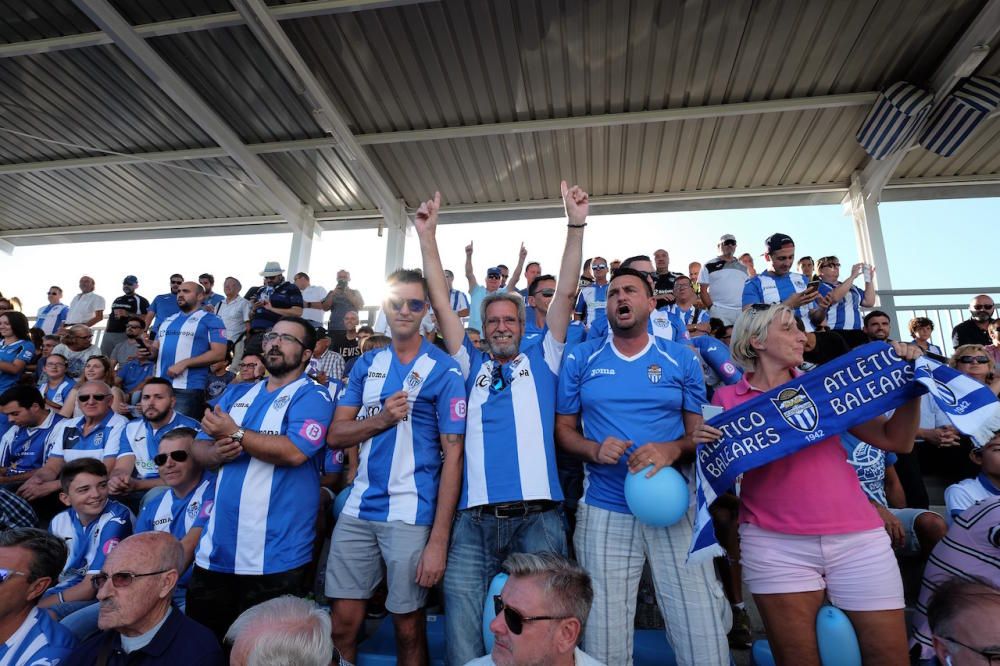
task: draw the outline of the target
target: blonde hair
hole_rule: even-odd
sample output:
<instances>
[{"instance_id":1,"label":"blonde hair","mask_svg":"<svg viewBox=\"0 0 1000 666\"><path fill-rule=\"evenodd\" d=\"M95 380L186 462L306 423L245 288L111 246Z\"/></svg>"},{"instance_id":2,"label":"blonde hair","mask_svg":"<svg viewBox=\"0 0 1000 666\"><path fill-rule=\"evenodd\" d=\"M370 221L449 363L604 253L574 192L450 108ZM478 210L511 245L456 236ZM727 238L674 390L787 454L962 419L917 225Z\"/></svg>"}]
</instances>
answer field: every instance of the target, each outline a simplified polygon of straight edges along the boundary
<instances>
[{"instance_id":1,"label":"blonde hair","mask_svg":"<svg viewBox=\"0 0 1000 666\"><path fill-rule=\"evenodd\" d=\"M735 362L748 372L755 372L757 368L758 355L751 342L762 344L766 342L769 328L772 322L779 317L783 320L795 318L794 312L788 307L780 303L767 306L763 304L755 304L742 312L736 321L731 336L730 351Z\"/></svg>"},{"instance_id":2,"label":"blonde hair","mask_svg":"<svg viewBox=\"0 0 1000 666\"><path fill-rule=\"evenodd\" d=\"M992 375L994 371L995 367L993 359L987 351L985 346L980 344L964 344L956 348L949 360L949 367L956 368L960 356L967 355L982 355L987 358L988 374Z\"/></svg>"}]
</instances>

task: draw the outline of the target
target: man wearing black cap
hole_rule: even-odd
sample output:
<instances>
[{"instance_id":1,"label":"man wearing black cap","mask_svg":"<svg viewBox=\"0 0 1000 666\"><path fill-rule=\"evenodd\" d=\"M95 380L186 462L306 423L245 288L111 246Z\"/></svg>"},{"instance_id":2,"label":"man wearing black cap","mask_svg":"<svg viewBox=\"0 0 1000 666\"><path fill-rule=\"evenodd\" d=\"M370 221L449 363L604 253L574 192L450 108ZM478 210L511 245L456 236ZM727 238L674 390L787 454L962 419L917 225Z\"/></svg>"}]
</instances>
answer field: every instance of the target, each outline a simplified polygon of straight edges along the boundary
<instances>
[{"instance_id":1,"label":"man wearing black cap","mask_svg":"<svg viewBox=\"0 0 1000 666\"><path fill-rule=\"evenodd\" d=\"M133 316L145 316L149 309L149 301L135 292L138 285L138 281L135 275L129 275L124 278L122 287L123 295L118 297L113 301L105 332L101 342L101 350L104 355L109 357L117 344L125 340L125 330L128 319Z\"/></svg>"},{"instance_id":2,"label":"man wearing black cap","mask_svg":"<svg viewBox=\"0 0 1000 666\"><path fill-rule=\"evenodd\" d=\"M723 234L718 243L719 256L704 263L696 280L701 286L700 295L705 308L709 310L711 316L720 319L727 325L733 325L742 310L742 301L744 285L749 278L747 269L736 257L737 239L731 234Z\"/></svg>"},{"instance_id":3,"label":"man wearing black cap","mask_svg":"<svg viewBox=\"0 0 1000 666\"><path fill-rule=\"evenodd\" d=\"M472 263L473 245L471 241L465 248L466 254L465 271L469 286L470 301L468 326L482 331L480 305L485 297L501 288L503 274L499 267L491 267L487 269L485 286L479 284L475 276Z\"/></svg>"},{"instance_id":4,"label":"man wearing black cap","mask_svg":"<svg viewBox=\"0 0 1000 666\"><path fill-rule=\"evenodd\" d=\"M802 320L807 332L811 332L813 327L809 320L807 313L819 296L818 283L811 284L806 276L790 271L794 263L795 248L793 239L786 234L776 233L765 239L766 250L764 257L771 267L746 281L744 287L741 306L744 310L756 303L782 303L796 311L796 315Z\"/></svg>"}]
</instances>

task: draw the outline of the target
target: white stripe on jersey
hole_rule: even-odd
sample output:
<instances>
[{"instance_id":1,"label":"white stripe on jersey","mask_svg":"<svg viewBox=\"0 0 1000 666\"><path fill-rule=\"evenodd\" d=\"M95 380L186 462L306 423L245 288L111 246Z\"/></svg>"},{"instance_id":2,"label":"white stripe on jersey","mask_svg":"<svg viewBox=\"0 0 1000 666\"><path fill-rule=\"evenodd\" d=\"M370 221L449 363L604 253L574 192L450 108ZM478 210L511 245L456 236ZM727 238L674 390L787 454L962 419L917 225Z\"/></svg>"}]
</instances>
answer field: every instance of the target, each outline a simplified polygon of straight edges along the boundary
<instances>
[{"instance_id":1,"label":"white stripe on jersey","mask_svg":"<svg viewBox=\"0 0 1000 666\"><path fill-rule=\"evenodd\" d=\"M489 395L489 381L495 361L487 361L481 366L472 390L469 395L466 420L466 433L465 456L467 480L468 506L476 506L488 504L488 487L485 468L485 448L483 442L482 407ZM467 374L471 359L463 346L455 357L463 369L463 373ZM486 375L485 385L481 386L480 378Z\"/></svg>"},{"instance_id":2,"label":"white stripe on jersey","mask_svg":"<svg viewBox=\"0 0 1000 666\"><path fill-rule=\"evenodd\" d=\"M175 352L172 363L190 358L200 321L208 313L203 310L199 310L188 317L178 332L176 343ZM182 373L172 379L174 389L187 389L189 375L187 367ZM182 313L178 313L167 319L159 328L161 349L166 336L166 332L175 317L179 317ZM167 367L161 367L162 353L157 359L156 376L165 377Z\"/></svg>"},{"instance_id":3,"label":"white stripe on jersey","mask_svg":"<svg viewBox=\"0 0 1000 666\"><path fill-rule=\"evenodd\" d=\"M274 465L253 458L249 463L241 490L234 567L237 571L263 574L264 560L264 552L266 541L266 529L274 469Z\"/></svg>"},{"instance_id":4,"label":"white stripe on jersey","mask_svg":"<svg viewBox=\"0 0 1000 666\"><path fill-rule=\"evenodd\" d=\"M425 354L418 358L403 384L404 390L408 391L410 417L395 424L396 434L388 484L389 506L386 522L398 520L411 524L415 524L418 508L418 497L415 474L415 460L413 436L413 406L424 384L423 380L413 389L408 389L408 382L414 376L425 379L429 377L436 363L429 355Z\"/></svg>"},{"instance_id":5,"label":"white stripe on jersey","mask_svg":"<svg viewBox=\"0 0 1000 666\"><path fill-rule=\"evenodd\" d=\"M544 498L549 500L551 492L548 474L548 461L545 456L545 447L540 445L544 440L538 394L535 381L514 381L510 386L514 420L515 436L518 458L518 469L520 478L522 497L526 500ZM513 372L520 373L524 371L534 372L526 355L520 355L521 363ZM546 341L552 338L547 334ZM545 367L542 372L549 370Z\"/></svg>"},{"instance_id":6,"label":"white stripe on jersey","mask_svg":"<svg viewBox=\"0 0 1000 666\"><path fill-rule=\"evenodd\" d=\"M392 360L392 348L387 348L375 355L369 368L368 374L364 381L361 411L358 415L364 419L372 416L365 413L366 405L379 402ZM359 445L359 464L353 488L343 510L347 515L358 517L360 510L362 498L370 485L368 473L368 461L372 443L372 437Z\"/></svg>"},{"instance_id":7,"label":"white stripe on jersey","mask_svg":"<svg viewBox=\"0 0 1000 666\"><path fill-rule=\"evenodd\" d=\"M6 642L9 648L3 659L0 662L0 666L20 666L20 664L13 664L12 661L15 656L33 655L42 645L36 645L40 639L43 643L47 640L44 634L38 636L28 650L22 650L18 648L38 622L38 613L48 612L44 610L35 608L29 612L29 615L21 625L10 637Z\"/></svg>"}]
</instances>

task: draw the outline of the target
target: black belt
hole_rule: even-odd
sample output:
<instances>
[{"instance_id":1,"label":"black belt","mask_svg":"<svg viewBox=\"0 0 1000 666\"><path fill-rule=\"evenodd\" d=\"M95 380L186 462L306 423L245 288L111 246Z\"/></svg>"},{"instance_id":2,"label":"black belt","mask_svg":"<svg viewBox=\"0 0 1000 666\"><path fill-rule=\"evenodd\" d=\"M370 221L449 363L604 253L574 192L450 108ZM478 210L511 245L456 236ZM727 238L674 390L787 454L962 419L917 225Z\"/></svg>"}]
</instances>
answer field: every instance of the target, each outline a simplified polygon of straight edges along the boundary
<instances>
[{"instance_id":1,"label":"black belt","mask_svg":"<svg viewBox=\"0 0 1000 666\"><path fill-rule=\"evenodd\" d=\"M522 517L530 514L543 512L555 509L559 507L559 503L551 500L533 500L529 501L524 501L503 503L480 506L471 509L482 514L492 515L498 518L503 518Z\"/></svg>"}]
</instances>

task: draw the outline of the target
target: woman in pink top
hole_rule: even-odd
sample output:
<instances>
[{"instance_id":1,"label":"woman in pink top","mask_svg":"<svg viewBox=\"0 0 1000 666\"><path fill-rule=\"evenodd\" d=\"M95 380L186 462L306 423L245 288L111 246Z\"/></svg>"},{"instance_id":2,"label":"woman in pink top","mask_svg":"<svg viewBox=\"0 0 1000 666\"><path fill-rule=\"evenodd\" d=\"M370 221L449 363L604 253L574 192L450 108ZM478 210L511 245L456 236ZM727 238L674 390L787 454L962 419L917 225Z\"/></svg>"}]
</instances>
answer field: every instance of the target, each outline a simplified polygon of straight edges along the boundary
<instances>
[{"instance_id":1,"label":"woman in pink top","mask_svg":"<svg viewBox=\"0 0 1000 666\"><path fill-rule=\"evenodd\" d=\"M864 663L905 666L908 662L902 582L889 537L876 510L866 498L837 435L744 474L741 486L740 533L744 578L761 613L777 664L820 665L815 628L816 615L826 596L849 615L858 636ZM806 337L797 324L793 313L786 305L755 305L743 312L734 326L731 349L733 357L747 371L740 383L716 390L712 402L728 409L792 380L799 374ZM913 400L896 410L891 419L879 417L850 429L857 438L886 451L903 452L911 451L919 417L919 400ZM704 424L695 433L696 443L714 441L723 435L721 431ZM897 355L910 361L922 353L915 346L893 343Z\"/></svg>"}]
</instances>

